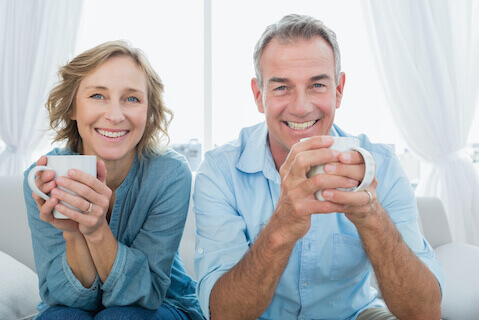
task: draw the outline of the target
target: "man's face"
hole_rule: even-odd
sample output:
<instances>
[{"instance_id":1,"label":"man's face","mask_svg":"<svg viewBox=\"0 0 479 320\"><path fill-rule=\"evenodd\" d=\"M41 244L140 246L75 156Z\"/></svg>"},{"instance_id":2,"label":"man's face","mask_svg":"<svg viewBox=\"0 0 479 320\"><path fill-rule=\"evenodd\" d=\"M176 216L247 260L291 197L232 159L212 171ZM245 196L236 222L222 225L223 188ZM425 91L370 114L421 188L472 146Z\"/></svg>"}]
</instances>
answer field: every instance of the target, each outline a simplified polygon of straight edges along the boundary
<instances>
[{"instance_id":1,"label":"man's face","mask_svg":"<svg viewBox=\"0 0 479 320\"><path fill-rule=\"evenodd\" d=\"M291 43L282 44L275 38L268 44L261 57L260 64L263 82L259 84L256 79L252 79L252 88L258 110L265 115L269 133L269 141L272 154L277 166L281 166L293 145L303 138L318 135L328 135L332 126L336 109L340 106L345 79L345 74L341 74L339 84L335 82L335 63L333 51L329 44L319 36L309 40L300 39Z\"/></svg>"}]
</instances>

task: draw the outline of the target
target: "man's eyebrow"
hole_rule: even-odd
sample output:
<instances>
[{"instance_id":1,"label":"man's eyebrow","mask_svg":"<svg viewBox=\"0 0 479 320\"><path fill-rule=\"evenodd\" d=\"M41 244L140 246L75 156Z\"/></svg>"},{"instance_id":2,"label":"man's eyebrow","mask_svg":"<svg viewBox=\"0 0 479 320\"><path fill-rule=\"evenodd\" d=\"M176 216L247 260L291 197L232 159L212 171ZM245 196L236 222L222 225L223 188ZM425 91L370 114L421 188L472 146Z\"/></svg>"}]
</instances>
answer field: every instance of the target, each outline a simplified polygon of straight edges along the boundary
<instances>
[{"instance_id":1,"label":"man's eyebrow","mask_svg":"<svg viewBox=\"0 0 479 320\"><path fill-rule=\"evenodd\" d=\"M326 74L320 74L322 75L313 76L315 77L310 78L311 81L328 80L332 78L328 75Z\"/></svg>"},{"instance_id":2,"label":"man's eyebrow","mask_svg":"<svg viewBox=\"0 0 479 320\"><path fill-rule=\"evenodd\" d=\"M273 82L284 83L289 82L289 80L285 78L273 77L268 80L269 83Z\"/></svg>"}]
</instances>

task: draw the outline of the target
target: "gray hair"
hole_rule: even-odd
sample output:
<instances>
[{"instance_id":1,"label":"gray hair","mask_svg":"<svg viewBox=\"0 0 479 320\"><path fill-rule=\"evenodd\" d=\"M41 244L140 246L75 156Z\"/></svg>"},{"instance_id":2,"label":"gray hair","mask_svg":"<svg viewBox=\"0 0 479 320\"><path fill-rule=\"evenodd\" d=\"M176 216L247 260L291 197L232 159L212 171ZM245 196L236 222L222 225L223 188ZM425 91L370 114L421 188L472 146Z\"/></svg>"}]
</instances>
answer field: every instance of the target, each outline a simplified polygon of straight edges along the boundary
<instances>
[{"instance_id":1,"label":"gray hair","mask_svg":"<svg viewBox=\"0 0 479 320\"><path fill-rule=\"evenodd\" d=\"M256 77L261 88L264 81L261 76L260 61L262 54L269 42L275 38L285 44L301 39L308 40L318 36L325 40L332 48L333 50L335 61L335 77L336 83L339 83L340 74L341 70L340 53L339 47L336 39L336 35L332 30L325 26L323 22L312 17L304 15L292 14L284 16L279 22L268 26L256 44L253 57Z\"/></svg>"}]
</instances>

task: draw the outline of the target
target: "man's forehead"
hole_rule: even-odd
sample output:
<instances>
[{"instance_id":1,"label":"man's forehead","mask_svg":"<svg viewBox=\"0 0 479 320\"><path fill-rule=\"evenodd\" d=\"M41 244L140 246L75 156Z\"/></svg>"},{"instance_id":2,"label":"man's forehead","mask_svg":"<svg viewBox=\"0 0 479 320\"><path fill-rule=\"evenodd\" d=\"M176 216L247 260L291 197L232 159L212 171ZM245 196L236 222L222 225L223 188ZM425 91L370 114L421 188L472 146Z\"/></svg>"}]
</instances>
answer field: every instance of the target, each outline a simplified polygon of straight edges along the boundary
<instances>
[{"instance_id":1,"label":"man's forehead","mask_svg":"<svg viewBox=\"0 0 479 320\"><path fill-rule=\"evenodd\" d=\"M262 71L265 71L265 68L271 67L277 69L296 67L301 68L310 68L315 66L320 67L328 67L332 65L334 68L334 55L333 50L325 40L320 37L316 37L308 40L302 39L292 42L282 42L277 39L273 39L266 47L262 54L260 62Z\"/></svg>"}]
</instances>

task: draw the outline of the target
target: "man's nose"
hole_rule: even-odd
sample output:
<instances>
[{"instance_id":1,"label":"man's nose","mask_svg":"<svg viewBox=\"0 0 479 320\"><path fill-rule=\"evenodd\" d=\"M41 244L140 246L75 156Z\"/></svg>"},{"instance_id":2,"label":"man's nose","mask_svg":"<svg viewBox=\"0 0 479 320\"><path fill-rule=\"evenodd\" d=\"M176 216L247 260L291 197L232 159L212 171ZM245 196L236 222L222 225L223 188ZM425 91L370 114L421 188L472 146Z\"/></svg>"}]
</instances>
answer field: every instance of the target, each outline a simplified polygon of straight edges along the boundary
<instances>
[{"instance_id":1,"label":"man's nose","mask_svg":"<svg viewBox=\"0 0 479 320\"><path fill-rule=\"evenodd\" d=\"M105 118L115 124L120 123L125 120L125 115L124 117L122 106L120 101L116 100L111 100L111 101L108 106L108 109L105 114Z\"/></svg>"},{"instance_id":2,"label":"man's nose","mask_svg":"<svg viewBox=\"0 0 479 320\"><path fill-rule=\"evenodd\" d=\"M298 116L302 116L309 113L313 110L313 106L311 102L310 102L306 93L302 92L296 92L293 100L290 105L289 111L293 114Z\"/></svg>"}]
</instances>

